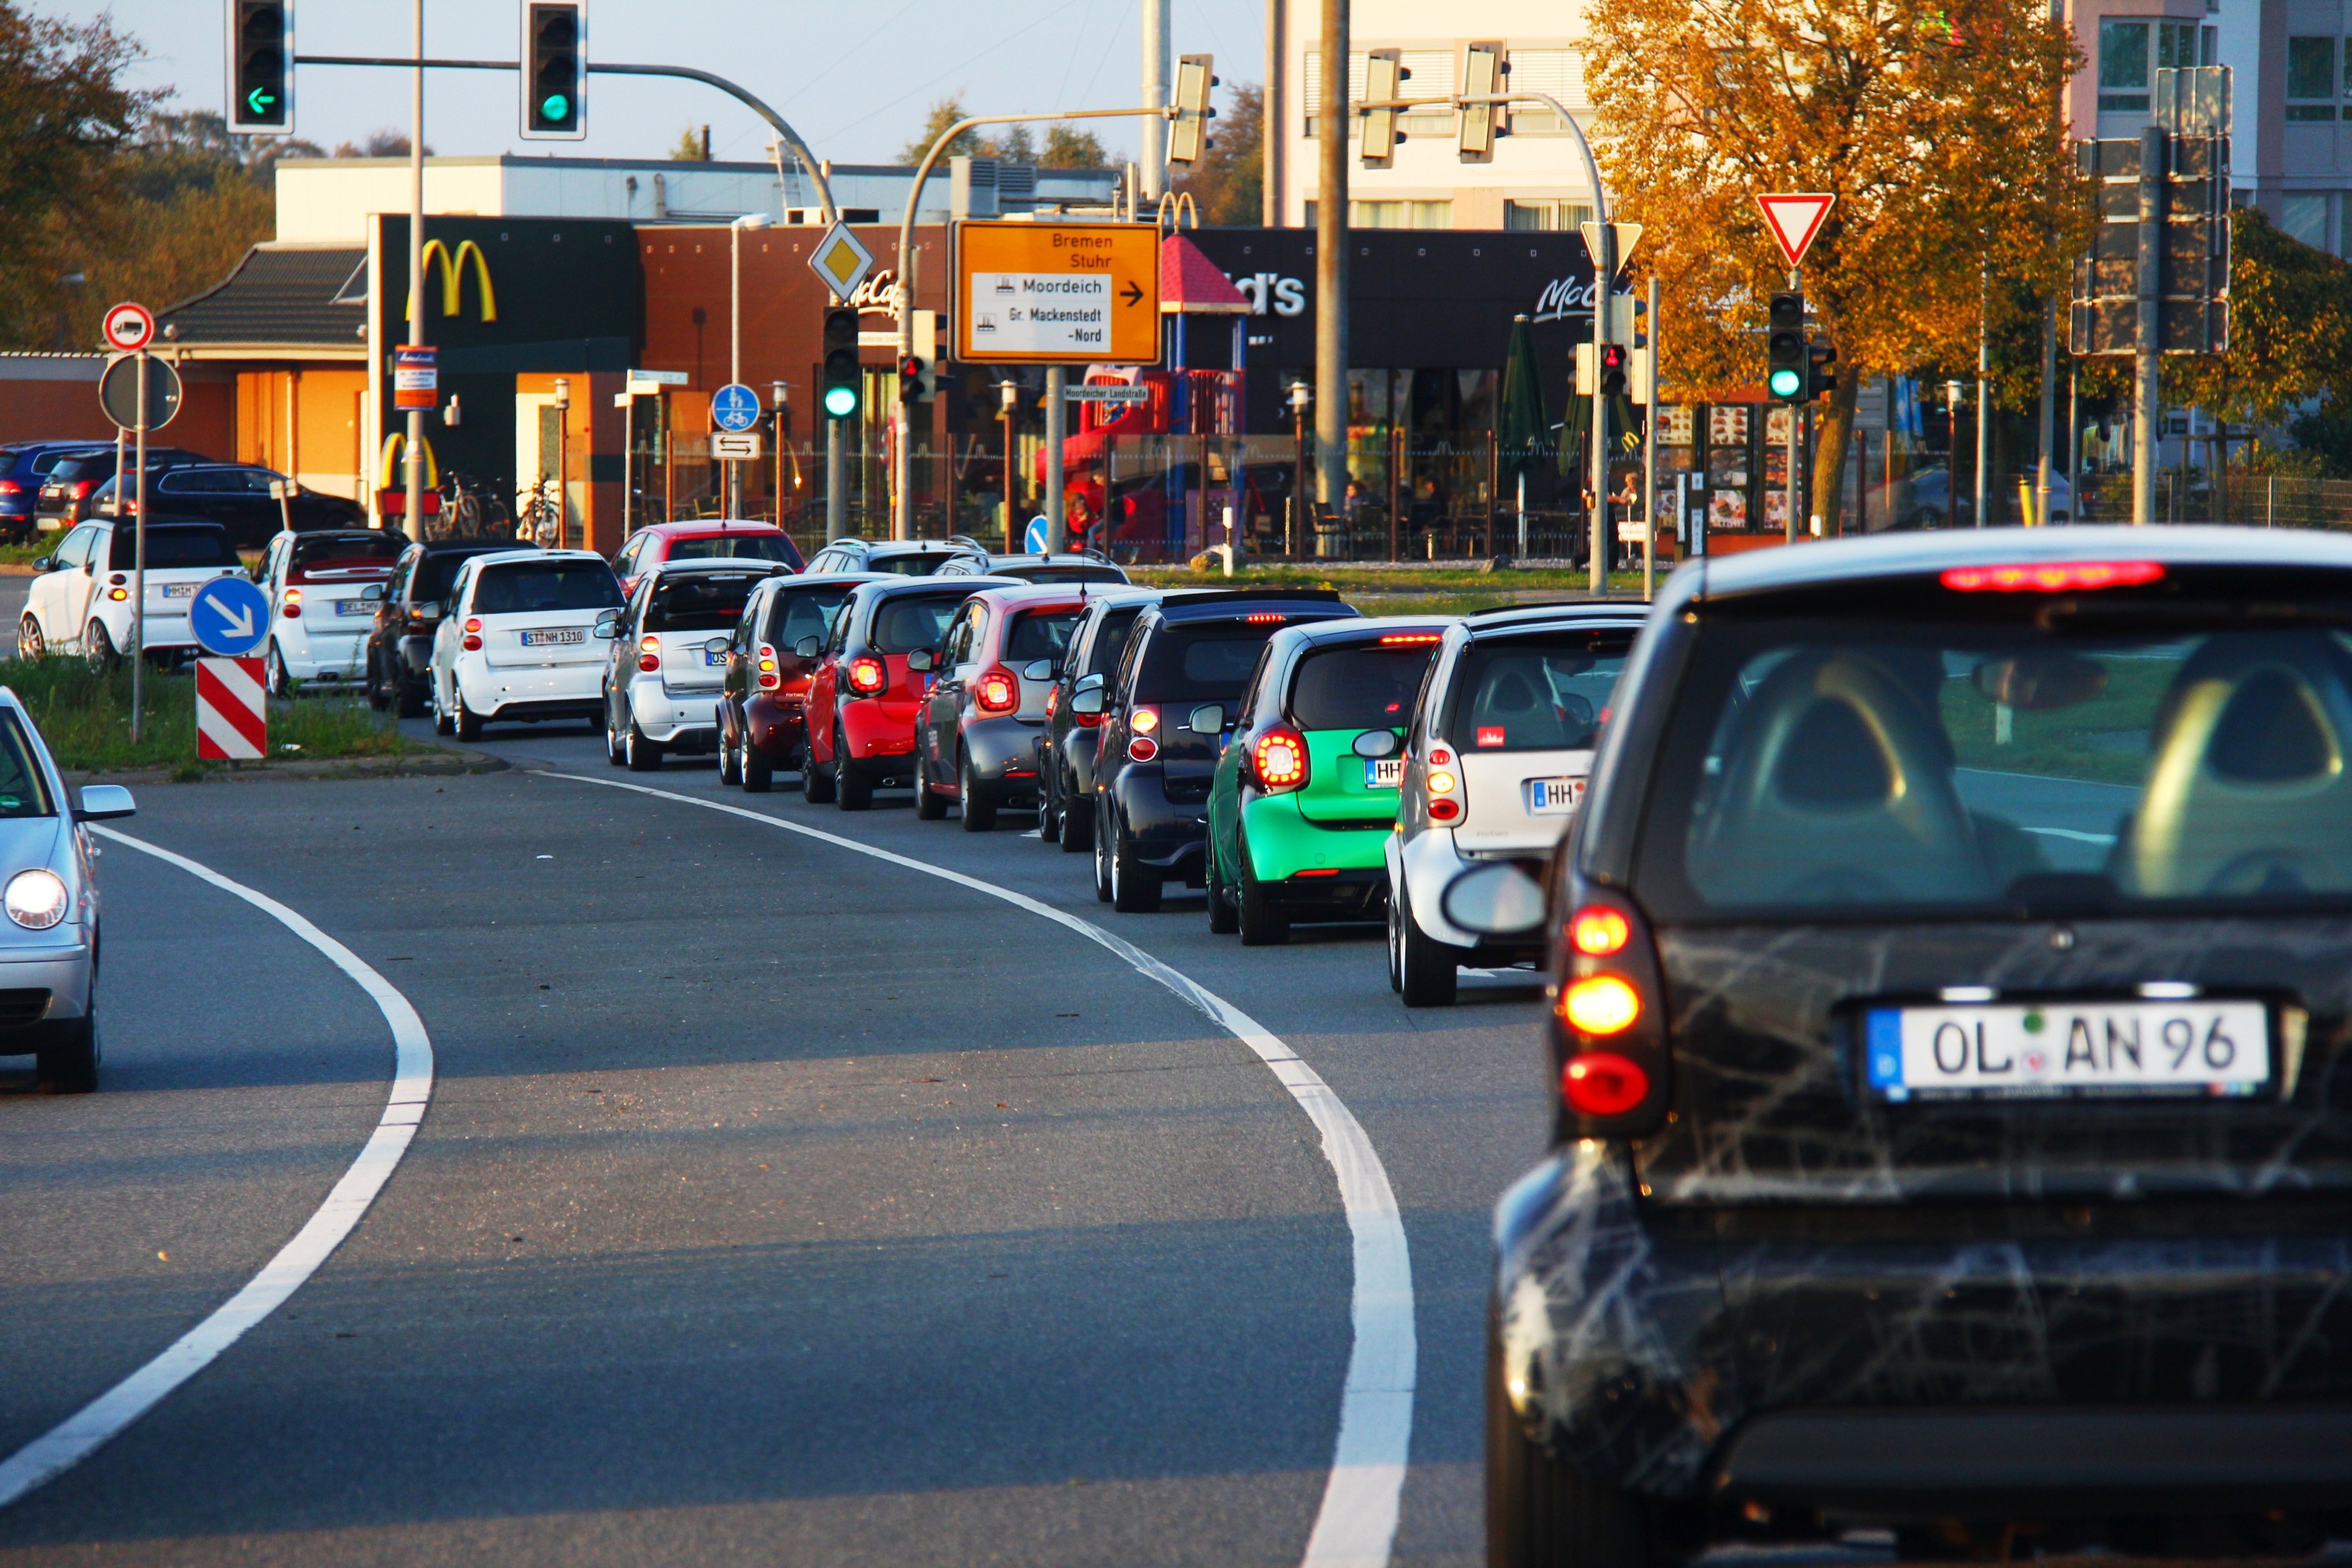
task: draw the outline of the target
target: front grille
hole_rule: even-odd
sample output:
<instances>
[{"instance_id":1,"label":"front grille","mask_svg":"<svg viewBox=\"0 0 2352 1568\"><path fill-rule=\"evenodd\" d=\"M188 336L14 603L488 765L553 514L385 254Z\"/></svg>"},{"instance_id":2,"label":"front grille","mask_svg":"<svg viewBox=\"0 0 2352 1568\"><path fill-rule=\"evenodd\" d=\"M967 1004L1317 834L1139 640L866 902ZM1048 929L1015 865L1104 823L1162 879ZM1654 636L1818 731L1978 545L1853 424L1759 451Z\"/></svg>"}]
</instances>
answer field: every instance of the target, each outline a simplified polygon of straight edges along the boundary
<instances>
[{"instance_id":1,"label":"front grille","mask_svg":"<svg viewBox=\"0 0 2352 1568\"><path fill-rule=\"evenodd\" d=\"M29 987L24 988L0 989L0 1027L17 1027L37 1022L47 1010L52 994L47 988Z\"/></svg>"}]
</instances>

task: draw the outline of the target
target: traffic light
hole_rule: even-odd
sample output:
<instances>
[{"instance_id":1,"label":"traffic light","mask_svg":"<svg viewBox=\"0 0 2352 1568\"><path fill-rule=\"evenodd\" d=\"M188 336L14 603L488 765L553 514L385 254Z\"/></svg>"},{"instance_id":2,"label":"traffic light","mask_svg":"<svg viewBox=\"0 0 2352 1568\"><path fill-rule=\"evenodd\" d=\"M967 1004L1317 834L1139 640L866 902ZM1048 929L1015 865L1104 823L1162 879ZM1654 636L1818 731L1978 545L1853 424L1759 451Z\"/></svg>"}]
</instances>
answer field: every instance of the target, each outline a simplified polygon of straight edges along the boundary
<instances>
[{"instance_id":1,"label":"traffic light","mask_svg":"<svg viewBox=\"0 0 2352 1568\"><path fill-rule=\"evenodd\" d=\"M1629 391L1628 376L1630 351L1624 344L1606 343L1601 346L1599 389L1601 395L1608 396L1626 396Z\"/></svg>"},{"instance_id":2,"label":"traffic light","mask_svg":"<svg viewBox=\"0 0 2352 1568\"><path fill-rule=\"evenodd\" d=\"M899 357L897 363L899 384L899 399L902 404L909 404L930 399L930 379L929 363L923 358L910 353Z\"/></svg>"},{"instance_id":3,"label":"traffic light","mask_svg":"<svg viewBox=\"0 0 2352 1568\"><path fill-rule=\"evenodd\" d=\"M862 374L859 360L858 338L860 313L856 308L838 308L826 310L823 334L824 352L821 401L825 415L834 420L856 417L860 408Z\"/></svg>"},{"instance_id":4,"label":"traffic light","mask_svg":"<svg viewBox=\"0 0 2352 1568\"><path fill-rule=\"evenodd\" d=\"M292 128L293 6L290 0L228 0L230 77L226 108L227 130L239 134L288 134Z\"/></svg>"},{"instance_id":5,"label":"traffic light","mask_svg":"<svg viewBox=\"0 0 2352 1568\"><path fill-rule=\"evenodd\" d=\"M1837 358L1837 352L1833 344L1823 338L1810 342L1808 346L1808 382L1806 401L1817 400L1832 393L1837 385L1837 374L1830 368Z\"/></svg>"},{"instance_id":6,"label":"traffic light","mask_svg":"<svg viewBox=\"0 0 2352 1568\"><path fill-rule=\"evenodd\" d=\"M1360 156L1368 163L1386 164L1392 157L1398 138L1398 110L1381 106L1402 96L1402 84L1408 73L1402 68L1401 51L1393 47L1370 50L1367 58L1365 100L1370 106L1362 111Z\"/></svg>"},{"instance_id":7,"label":"traffic light","mask_svg":"<svg viewBox=\"0 0 2352 1568\"><path fill-rule=\"evenodd\" d=\"M1780 291L1770 295L1768 334L1768 392L1774 400L1792 404L1809 401L1808 390L1811 367L1804 331L1804 301L1801 291Z\"/></svg>"},{"instance_id":8,"label":"traffic light","mask_svg":"<svg viewBox=\"0 0 2352 1568\"><path fill-rule=\"evenodd\" d=\"M1498 119L1496 103L1465 102L1462 107L1457 147L1459 161L1465 163L1488 163L1493 157ZM1488 42L1469 44L1465 49L1463 96L1465 100L1491 97L1503 90L1501 81L1505 69L1503 45Z\"/></svg>"},{"instance_id":9,"label":"traffic light","mask_svg":"<svg viewBox=\"0 0 2352 1568\"><path fill-rule=\"evenodd\" d=\"M1215 117L1215 110L1209 103L1211 89L1220 83L1213 71L1213 55L1181 55L1178 65L1174 99L1175 114L1170 135L1169 161L1179 165L1197 162L1207 145L1208 121Z\"/></svg>"},{"instance_id":10,"label":"traffic light","mask_svg":"<svg viewBox=\"0 0 2352 1568\"><path fill-rule=\"evenodd\" d=\"M521 135L527 139L583 140L585 136L585 0L524 0L522 18Z\"/></svg>"}]
</instances>

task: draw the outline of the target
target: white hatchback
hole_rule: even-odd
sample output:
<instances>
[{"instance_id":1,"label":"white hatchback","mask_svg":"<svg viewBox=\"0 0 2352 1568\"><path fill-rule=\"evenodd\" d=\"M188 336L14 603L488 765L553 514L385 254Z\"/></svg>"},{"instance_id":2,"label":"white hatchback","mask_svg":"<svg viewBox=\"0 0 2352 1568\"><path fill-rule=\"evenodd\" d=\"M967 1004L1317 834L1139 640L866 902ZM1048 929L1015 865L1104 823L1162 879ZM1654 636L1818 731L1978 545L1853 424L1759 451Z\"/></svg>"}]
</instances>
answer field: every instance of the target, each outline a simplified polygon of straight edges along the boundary
<instances>
[{"instance_id":1,"label":"white hatchback","mask_svg":"<svg viewBox=\"0 0 2352 1568\"><path fill-rule=\"evenodd\" d=\"M1594 605L1496 611L1449 626L1424 684L1406 744L1397 828L1389 838L1389 979L1409 1007L1453 1003L1459 966L1536 962L1543 956L1540 932L1518 943L1486 938L1450 924L1441 913L1440 896L1455 877L1482 860L1516 861L1537 872L1573 822L1613 689L1645 616L1644 605Z\"/></svg>"},{"instance_id":2,"label":"white hatchback","mask_svg":"<svg viewBox=\"0 0 2352 1568\"><path fill-rule=\"evenodd\" d=\"M258 580L272 610L271 629L264 652L267 686L272 695L286 696L295 682L360 686L367 678L367 649L387 580L409 541L398 532L359 528L278 533L268 547Z\"/></svg>"},{"instance_id":3,"label":"white hatchback","mask_svg":"<svg viewBox=\"0 0 2352 1568\"><path fill-rule=\"evenodd\" d=\"M462 563L449 594L449 612L436 628L428 697L438 731L473 740L493 720L595 719L600 716L607 641L614 637L623 600L617 580L603 557L589 551L530 549L473 556Z\"/></svg>"},{"instance_id":4,"label":"white hatchback","mask_svg":"<svg viewBox=\"0 0 2352 1568\"><path fill-rule=\"evenodd\" d=\"M96 665L110 663L132 643L136 531L130 522L103 518L78 524L68 531L54 553L37 563L19 626L19 650L22 657L79 652ZM243 572L243 564L222 527L210 522L157 522L148 528L143 645L149 652L184 656L196 650L188 616L196 591L205 581Z\"/></svg>"}]
</instances>

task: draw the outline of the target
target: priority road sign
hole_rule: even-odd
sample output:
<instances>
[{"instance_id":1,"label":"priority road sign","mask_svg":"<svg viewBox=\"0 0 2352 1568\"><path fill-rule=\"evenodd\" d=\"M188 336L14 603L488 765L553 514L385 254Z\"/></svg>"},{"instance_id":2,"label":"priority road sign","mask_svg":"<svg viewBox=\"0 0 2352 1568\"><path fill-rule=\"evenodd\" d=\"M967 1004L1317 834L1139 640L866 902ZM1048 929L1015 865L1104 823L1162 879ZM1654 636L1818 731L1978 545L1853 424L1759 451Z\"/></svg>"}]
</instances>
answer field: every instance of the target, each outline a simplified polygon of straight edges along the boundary
<instances>
[{"instance_id":1,"label":"priority road sign","mask_svg":"<svg viewBox=\"0 0 2352 1568\"><path fill-rule=\"evenodd\" d=\"M266 693L263 659L204 658L198 659L195 688L198 758L207 760L258 760L267 754Z\"/></svg>"},{"instance_id":2,"label":"priority road sign","mask_svg":"<svg viewBox=\"0 0 2352 1568\"><path fill-rule=\"evenodd\" d=\"M149 346L155 333L155 321L151 311L143 305L133 302L123 302L108 310L103 321L104 335L110 346L120 352L132 352Z\"/></svg>"},{"instance_id":3,"label":"priority road sign","mask_svg":"<svg viewBox=\"0 0 2352 1568\"><path fill-rule=\"evenodd\" d=\"M151 431L163 427L175 417L182 399L182 382L175 369L165 360L147 354L125 353L111 359L101 374L100 391L102 409L112 422L127 432L139 429L139 369L143 364L147 382L147 428Z\"/></svg>"},{"instance_id":4,"label":"priority road sign","mask_svg":"<svg viewBox=\"0 0 2352 1568\"><path fill-rule=\"evenodd\" d=\"M847 301L872 271L876 258L845 224L836 223L822 237L812 252L809 265L839 300Z\"/></svg>"},{"instance_id":5,"label":"priority road sign","mask_svg":"<svg viewBox=\"0 0 2352 1568\"><path fill-rule=\"evenodd\" d=\"M1791 268L1798 268L1819 232L1836 198L1833 194L1766 194L1754 197L1771 232Z\"/></svg>"},{"instance_id":6,"label":"priority road sign","mask_svg":"<svg viewBox=\"0 0 2352 1568\"><path fill-rule=\"evenodd\" d=\"M215 578L201 585L190 604L191 631L205 652L229 659L240 658L257 651L268 636L269 621L268 601L258 586L246 578L233 575Z\"/></svg>"},{"instance_id":7,"label":"priority road sign","mask_svg":"<svg viewBox=\"0 0 2352 1568\"><path fill-rule=\"evenodd\" d=\"M711 396L710 416L718 430L733 433L749 431L756 426L762 411L758 395L748 386L735 382L720 386Z\"/></svg>"},{"instance_id":8,"label":"priority road sign","mask_svg":"<svg viewBox=\"0 0 2352 1568\"><path fill-rule=\"evenodd\" d=\"M1150 224L970 221L955 225L955 359L976 363L1152 364L1161 359L1158 226Z\"/></svg>"}]
</instances>

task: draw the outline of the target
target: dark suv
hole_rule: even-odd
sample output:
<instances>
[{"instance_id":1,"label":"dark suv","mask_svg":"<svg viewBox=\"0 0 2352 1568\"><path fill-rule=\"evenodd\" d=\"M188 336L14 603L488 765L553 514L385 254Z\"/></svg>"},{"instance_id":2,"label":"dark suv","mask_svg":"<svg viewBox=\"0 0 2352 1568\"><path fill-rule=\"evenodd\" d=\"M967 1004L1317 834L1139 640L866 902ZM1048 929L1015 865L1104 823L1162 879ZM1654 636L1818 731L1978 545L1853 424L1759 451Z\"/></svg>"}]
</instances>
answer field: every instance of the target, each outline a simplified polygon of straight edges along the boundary
<instances>
[{"instance_id":1,"label":"dark suv","mask_svg":"<svg viewBox=\"0 0 2352 1568\"><path fill-rule=\"evenodd\" d=\"M35 509L37 529L47 531L60 531L97 514L98 491L117 475L117 464L112 446L95 447L66 456L53 467L40 487ZM212 460L184 449L151 446L146 456L151 487L165 470ZM160 515L168 509L159 502L155 509Z\"/></svg>"},{"instance_id":2,"label":"dark suv","mask_svg":"<svg viewBox=\"0 0 2352 1568\"><path fill-rule=\"evenodd\" d=\"M1113 679L1103 687L1081 688L1071 698L1076 713L1102 713L1094 773L1097 895L1124 913L1158 910L1164 880L1203 886L1207 801L1215 765L1265 643L1284 626L1358 616L1328 590L1239 590L1200 593L1150 605L1139 616Z\"/></svg>"},{"instance_id":3,"label":"dark suv","mask_svg":"<svg viewBox=\"0 0 2352 1568\"><path fill-rule=\"evenodd\" d=\"M447 594L460 563L470 555L512 552L519 547L513 541L451 540L412 543L401 553L378 610L364 658L370 702L377 710L395 707L401 718L422 717L426 710L434 634L446 610Z\"/></svg>"},{"instance_id":4,"label":"dark suv","mask_svg":"<svg viewBox=\"0 0 2352 1568\"><path fill-rule=\"evenodd\" d=\"M148 501L155 516L206 520L223 525L238 549L264 548L280 531L367 528L367 510L357 501L293 485L282 500L273 488L291 483L272 470L254 465L199 463L150 474ZM93 499L96 511L117 515L116 479L109 479ZM121 502L119 510L125 515L137 511L136 498Z\"/></svg>"},{"instance_id":5,"label":"dark suv","mask_svg":"<svg viewBox=\"0 0 2352 1568\"><path fill-rule=\"evenodd\" d=\"M1501 1201L1488 1399L1489 1562L1640 1564L1748 1534L1786 1540L1891 1525L1901 1554L1981 1557L2093 1547L2150 1556L2307 1553L2352 1516L2352 543L2321 534L2191 528L2007 530L1821 544L1707 561L1671 579L1616 692L1584 806L1550 876L1552 1153ZM1445 891L1448 914L1488 931L1533 925L1544 903L1520 871L1499 864L1466 870Z\"/></svg>"}]
</instances>

